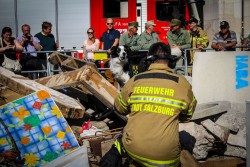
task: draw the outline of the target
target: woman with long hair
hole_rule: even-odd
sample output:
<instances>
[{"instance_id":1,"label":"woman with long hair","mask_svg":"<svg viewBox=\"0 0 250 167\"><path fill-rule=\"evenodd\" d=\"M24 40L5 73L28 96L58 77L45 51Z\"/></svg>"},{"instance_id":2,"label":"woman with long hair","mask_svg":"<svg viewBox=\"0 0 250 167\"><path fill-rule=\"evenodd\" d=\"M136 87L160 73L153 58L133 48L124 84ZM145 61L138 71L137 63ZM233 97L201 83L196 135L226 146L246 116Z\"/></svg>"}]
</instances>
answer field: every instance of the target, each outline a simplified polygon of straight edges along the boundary
<instances>
[{"instance_id":1,"label":"woman with long hair","mask_svg":"<svg viewBox=\"0 0 250 167\"><path fill-rule=\"evenodd\" d=\"M19 66L19 64L18 60L17 59L16 52L22 52L23 47L22 46L13 36L12 38L12 29L9 27L4 27L2 30L1 36L0 39L0 66L2 66L12 71L18 71L20 70L19 67L18 67L18 69L13 69L17 67L15 67L14 63ZM21 68L21 65L20 66Z\"/></svg>"},{"instance_id":2,"label":"woman with long hair","mask_svg":"<svg viewBox=\"0 0 250 167\"><path fill-rule=\"evenodd\" d=\"M94 62L94 51L100 50L99 49L100 45L100 41L95 37L95 32L93 28L89 28L87 31L88 39L85 40L83 46L83 52L85 59L88 59L86 60Z\"/></svg>"}]
</instances>

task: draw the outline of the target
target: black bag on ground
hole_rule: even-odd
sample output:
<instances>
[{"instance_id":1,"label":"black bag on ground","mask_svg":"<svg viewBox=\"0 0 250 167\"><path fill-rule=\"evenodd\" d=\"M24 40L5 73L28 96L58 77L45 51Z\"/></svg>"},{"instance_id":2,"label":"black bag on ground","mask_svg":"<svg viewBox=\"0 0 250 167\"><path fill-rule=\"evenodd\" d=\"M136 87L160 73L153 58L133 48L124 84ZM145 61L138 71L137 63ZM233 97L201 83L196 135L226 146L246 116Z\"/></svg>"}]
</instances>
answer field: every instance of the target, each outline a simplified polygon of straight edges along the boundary
<instances>
[{"instance_id":1,"label":"black bag on ground","mask_svg":"<svg viewBox=\"0 0 250 167\"><path fill-rule=\"evenodd\" d=\"M122 157L119 153L117 149L114 144L113 144L110 150L101 158L100 163L100 167L122 167Z\"/></svg>"}]
</instances>

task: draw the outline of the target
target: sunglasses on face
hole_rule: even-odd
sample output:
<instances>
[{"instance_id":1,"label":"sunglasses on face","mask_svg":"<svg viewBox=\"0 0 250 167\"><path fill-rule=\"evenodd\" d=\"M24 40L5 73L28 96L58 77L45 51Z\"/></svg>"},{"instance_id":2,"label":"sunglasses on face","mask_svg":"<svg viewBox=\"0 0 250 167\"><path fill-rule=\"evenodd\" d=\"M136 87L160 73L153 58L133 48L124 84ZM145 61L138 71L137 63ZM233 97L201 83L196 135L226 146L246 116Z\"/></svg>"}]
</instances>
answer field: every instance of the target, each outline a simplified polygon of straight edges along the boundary
<instances>
[{"instance_id":1,"label":"sunglasses on face","mask_svg":"<svg viewBox=\"0 0 250 167\"><path fill-rule=\"evenodd\" d=\"M113 25L113 23L107 23L107 25Z\"/></svg>"},{"instance_id":2,"label":"sunglasses on face","mask_svg":"<svg viewBox=\"0 0 250 167\"><path fill-rule=\"evenodd\" d=\"M87 34L93 34L93 32L87 32Z\"/></svg>"}]
</instances>

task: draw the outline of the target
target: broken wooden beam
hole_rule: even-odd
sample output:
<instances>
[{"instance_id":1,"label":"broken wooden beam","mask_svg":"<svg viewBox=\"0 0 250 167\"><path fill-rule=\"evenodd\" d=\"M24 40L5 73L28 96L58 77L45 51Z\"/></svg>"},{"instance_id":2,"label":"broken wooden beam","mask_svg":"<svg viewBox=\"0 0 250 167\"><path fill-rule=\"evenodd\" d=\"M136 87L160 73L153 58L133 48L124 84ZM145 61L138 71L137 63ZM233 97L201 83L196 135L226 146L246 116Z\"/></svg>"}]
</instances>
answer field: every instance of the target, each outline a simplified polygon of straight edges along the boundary
<instances>
[{"instance_id":1,"label":"broken wooden beam","mask_svg":"<svg viewBox=\"0 0 250 167\"><path fill-rule=\"evenodd\" d=\"M63 116L66 118L71 118L75 119L82 118L85 111L85 108L76 100L70 97L52 89L22 76L14 74L14 73L4 68L0 67L0 83L8 87L12 90L22 95L27 95L36 91L41 90L46 90L53 98L62 112Z\"/></svg>"},{"instance_id":2,"label":"broken wooden beam","mask_svg":"<svg viewBox=\"0 0 250 167\"><path fill-rule=\"evenodd\" d=\"M48 77L37 79L36 82L37 82L54 89L59 89L68 87L72 87L76 88L75 90L83 91L84 90L89 92L99 100L108 108L113 108L115 98L119 95L119 90L115 87L102 76L95 68L91 66L86 65L78 69L71 71L64 72L59 74ZM120 117L122 120L126 121L127 117L121 115L114 111L116 115Z\"/></svg>"},{"instance_id":3,"label":"broken wooden beam","mask_svg":"<svg viewBox=\"0 0 250 167\"><path fill-rule=\"evenodd\" d=\"M54 65L59 64L61 67L63 71L67 71L74 70L80 68L85 65L88 65L94 67L92 68L96 68L96 67L95 63L84 61L86 60L79 59L69 56L68 55L57 52L53 52L49 57L49 61Z\"/></svg>"},{"instance_id":4,"label":"broken wooden beam","mask_svg":"<svg viewBox=\"0 0 250 167\"><path fill-rule=\"evenodd\" d=\"M82 86L97 98L105 105L109 108L113 106L114 102L114 99L118 96L119 92L120 91L111 84L98 72L93 67L86 65L82 67L82 68L71 71L65 72L55 75L43 78L37 79L36 82L40 83L48 87L55 89L59 89L67 87L74 87L80 89L79 86Z\"/></svg>"}]
</instances>

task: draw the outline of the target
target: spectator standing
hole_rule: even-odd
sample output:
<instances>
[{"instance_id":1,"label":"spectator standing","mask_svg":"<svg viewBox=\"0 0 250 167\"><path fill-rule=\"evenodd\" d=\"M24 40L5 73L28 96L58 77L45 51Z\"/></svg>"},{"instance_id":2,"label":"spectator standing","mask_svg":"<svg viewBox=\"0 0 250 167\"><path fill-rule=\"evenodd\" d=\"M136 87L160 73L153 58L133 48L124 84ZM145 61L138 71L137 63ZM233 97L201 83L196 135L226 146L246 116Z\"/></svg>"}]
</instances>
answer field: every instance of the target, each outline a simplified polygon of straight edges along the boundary
<instances>
[{"instance_id":1,"label":"spectator standing","mask_svg":"<svg viewBox=\"0 0 250 167\"><path fill-rule=\"evenodd\" d=\"M138 27L140 27L138 22L129 22L128 25L128 31L121 35L119 42L119 45L124 45L129 46L132 51L136 51L140 50L140 46L137 45L137 43L139 36L137 33Z\"/></svg>"},{"instance_id":2,"label":"spectator standing","mask_svg":"<svg viewBox=\"0 0 250 167\"><path fill-rule=\"evenodd\" d=\"M211 47L217 51L235 51L236 49L232 47L236 46L237 42L236 32L230 30L230 27L228 22L227 21L223 21L221 22L220 23L220 31L216 33L215 34L213 38Z\"/></svg>"},{"instance_id":3,"label":"spectator standing","mask_svg":"<svg viewBox=\"0 0 250 167\"><path fill-rule=\"evenodd\" d=\"M169 46L162 42L157 42L150 46L147 57L151 63L148 70L135 76L128 81L122 89L121 92L115 100L114 106L118 113L126 115L128 113L128 121L123 131L122 141L116 140L114 145L111 149L101 160L101 166L111 166L110 163L115 164L112 160L119 151L123 155L125 149L126 153L134 160L142 166L154 166L158 167L163 166L179 167L180 161L179 126L179 121L189 121L193 114L196 104L196 100L193 94L191 86L184 76L178 75L173 73L171 68L174 68L174 58L171 54L171 50Z\"/></svg>"},{"instance_id":4,"label":"spectator standing","mask_svg":"<svg viewBox=\"0 0 250 167\"><path fill-rule=\"evenodd\" d=\"M12 29L9 27L4 27L2 30L2 31L0 39L0 66L15 72L20 72L21 70L21 66L18 60L17 59L16 52L21 52L23 48L21 44L13 37L12 36Z\"/></svg>"},{"instance_id":5,"label":"spectator standing","mask_svg":"<svg viewBox=\"0 0 250 167\"><path fill-rule=\"evenodd\" d=\"M30 32L31 30L29 25L27 24L25 24L21 26L22 31L22 35L18 36L17 39L23 47L23 51L26 52L42 51L41 50L42 48L40 44L40 40L36 37L33 37ZM23 71L42 70L42 67L40 63L39 64L39 60L37 57L37 53L22 53L20 58L21 66L22 64L22 69ZM27 73L29 74L24 76L28 76L31 79L37 79L38 77L38 73L34 72L35 73Z\"/></svg>"},{"instance_id":6,"label":"spectator standing","mask_svg":"<svg viewBox=\"0 0 250 167\"><path fill-rule=\"evenodd\" d=\"M157 33L154 32L155 27L156 25L153 20L151 20L146 23L145 24L145 30L140 36L138 40L138 44L142 50L148 50L150 46L154 43L159 42L160 40Z\"/></svg>"},{"instance_id":7,"label":"spectator standing","mask_svg":"<svg viewBox=\"0 0 250 167\"><path fill-rule=\"evenodd\" d=\"M192 18L189 20L190 30L191 47L192 48L196 49L196 48L200 49L207 48L209 41L208 37L206 33L202 28L198 26L198 20L196 18ZM193 50L191 51L190 52L190 59L189 64L192 65L193 63L194 57L194 53L200 50Z\"/></svg>"},{"instance_id":8,"label":"spectator standing","mask_svg":"<svg viewBox=\"0 0 250 167\"><path fill-rule=\"evenodd\" d=\"M100 50L99 49L100 45L100 41L95 37L95 32L93 28L89 28L87 31L88 39L85 40L83 46L83 53L85 57L88 61L94 62L94 51Z\"/></svg>"},{"instance_id":9,"label":"spectator standing","mask_svg":"<svg viewBox=\"0 0 250 167\"><path fill-rule=\"evenodd\" d=\"M51 32L52 30L52 24L50 22L44 21L42 24L42 31L36 34L35 37L36 37L40 40L40 44L42 47L42 51L56 51L56 44L54 36ZM39 53L38 56L42 64L44 69L47 69L47 58L46 53ZM43 73L42 75L44 75Z\"/></svg>"},{"instance_id":10,"label":"spectator standing","mask_svg":"<svg viewBox=\"0 0 250 167\"><path fill-rule=\"evenodd\" d=\"M108 53L112 52L110 50L112 46L117 46L119 43L120 33L119 31L114 29L114 22L112 18L107 18L106 22L107 30L102 34L101 41L103 42L102 46L102 50L107 50Z\"/></svg>"}]
</instances>

